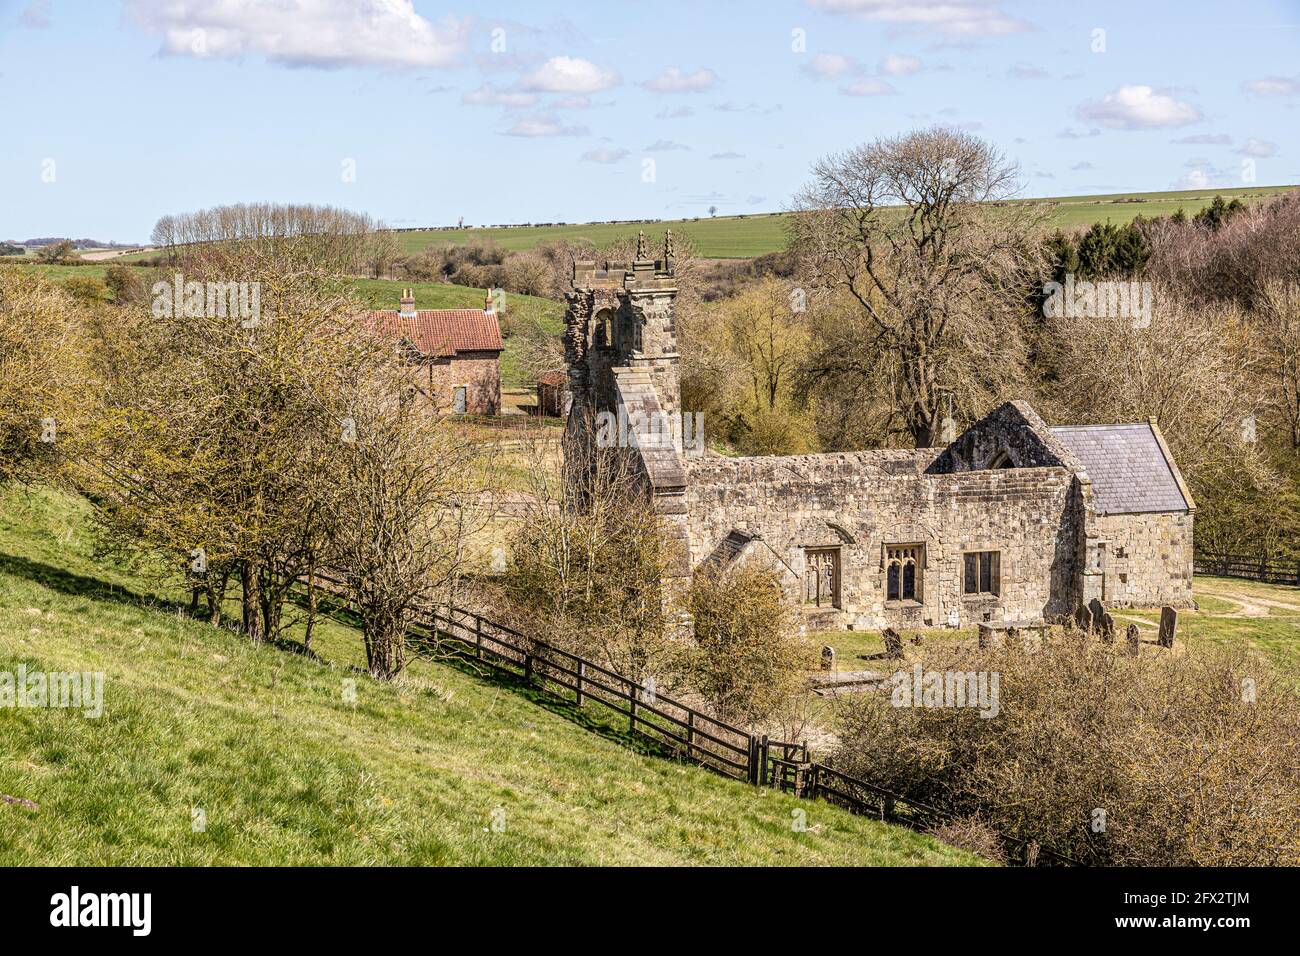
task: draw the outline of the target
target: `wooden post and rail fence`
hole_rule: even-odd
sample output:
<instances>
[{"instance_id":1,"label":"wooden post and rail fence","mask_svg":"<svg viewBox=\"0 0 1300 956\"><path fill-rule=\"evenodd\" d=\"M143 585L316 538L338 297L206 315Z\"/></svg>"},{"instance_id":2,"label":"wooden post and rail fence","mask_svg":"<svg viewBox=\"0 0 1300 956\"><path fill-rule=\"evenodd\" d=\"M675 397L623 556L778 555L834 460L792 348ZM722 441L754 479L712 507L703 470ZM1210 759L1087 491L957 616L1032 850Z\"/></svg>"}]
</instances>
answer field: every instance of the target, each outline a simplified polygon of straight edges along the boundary
<instances>
[{"instance_id":1,"label":"wooden post and rail fence","mask_svg":"<svg viewBox=\"0 0 1300 956\"><path fill-rule=\"evenodd\" d=\"M1198 552L1194 558L1194 573L1222 576L1260 581L1266 583L1300 587L1300 561L1257 555L1253 556L1225 553L1218 554Z\"/></svg>"},{"instance_id":2,"label":"wooden post and rail fence","mask_svg":"<svg viewBox=\"0 0 1300 956\"><path fill-rule=\"evenodd\" d=\"M628 731L645 738L665 750L722 775L810 799L822 799L859 814L923 831L953 818L955 813L926 805L811 759L806 742L780 741L736 727L658 692L653 685L637 682L603 666L461 608L444 606L426 609L407 635L414 641L511 674L580 708L594 702L628 719ZM1034 866L1043 859L1062 865L1078 865L1077 861L1031 840L1001 834L1003 839L1021 849L1021 863ZM342 580L317 572L313 579L336 598L344 598Z\"/></svg>"}]
</instances>

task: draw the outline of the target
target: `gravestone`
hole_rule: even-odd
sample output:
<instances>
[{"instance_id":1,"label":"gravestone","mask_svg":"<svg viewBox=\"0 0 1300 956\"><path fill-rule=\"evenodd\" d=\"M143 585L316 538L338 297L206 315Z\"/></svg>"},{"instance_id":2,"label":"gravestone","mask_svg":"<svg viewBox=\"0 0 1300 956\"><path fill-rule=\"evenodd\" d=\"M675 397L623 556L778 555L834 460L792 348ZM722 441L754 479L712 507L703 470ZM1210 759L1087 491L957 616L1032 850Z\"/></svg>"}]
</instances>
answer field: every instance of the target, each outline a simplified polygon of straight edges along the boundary
<instances>
[{"instance_id":1,"label":"gravestone","mask_svg":"<svg viewBox=\"0 0 1300 956\"><path fill-rule=\"evenodd\" d=\"M1127 650L1129 654L1136 656L1140 654L1141 639L1139 626L1131 622L1127 628L1126 632Z\"/></svg>"},{"instance_id":2,"label":"gravestone","mask_svg":"<svg viewBox=\"0 0 1300 956\"><path fill-rule=\"evenodd\" d=\"M1092 598L1088 605L1094 627L1099 628L1102 626L1105 610L1098 598Z\"/></svg>"},{"instance_id":3,"label":"gravestone","mask_svg":"<svg viewBox=\"0 0 1300 956\"><path fill-rule=\"evenodd\" d=\"M886 627L882 632L886 655L892 658L898 658L902 657L902 640L900 635L894 629Z\"/></svg>"},{"instance_id":4,"label":"gravestone","mask_svg":"<svg viewBox=\"0 0 1300 956\"><path fill-rule=\"evenodd\" d=\"M835 649L828 645L822 647L821 654L821 669L824 671L833 671L835 668Z\"/></svg>"},{"instance_id":5,"label":"gravestone","mask_svg":"<svg viewBox=\"0 0 1300 956\"><path fill-rule=\"evenodd\" d=\"M1107 612L1103 612L1101 618L1101 638L1104 643L1113 643L1115 638L1115 625L1114 618Z\"/></svg>"},{"instance_id":6,"label":"gravestone","mask_svg":"<svg viewBox=\"0 0 1300 956\"><path fill-rule=\"evenodd\" d=\"M1092 630L1093 624L1093 619L1091 611L1087 606L1081 605L1077 610L1075 616L1075 621L1079 629L1086 634Z\"/></svg>"},{"instance_id":7,"label":"gravestone","mask_svg":"<svg viewBox=\"0 0 1300 956\"><path fill-rule=\"evenodd\" d=\"M1160 646L1170 648L1174 646L1177 624L1177 611L1169 606L1162 606L1158 642Z\"/></svg>"}]
</instances>

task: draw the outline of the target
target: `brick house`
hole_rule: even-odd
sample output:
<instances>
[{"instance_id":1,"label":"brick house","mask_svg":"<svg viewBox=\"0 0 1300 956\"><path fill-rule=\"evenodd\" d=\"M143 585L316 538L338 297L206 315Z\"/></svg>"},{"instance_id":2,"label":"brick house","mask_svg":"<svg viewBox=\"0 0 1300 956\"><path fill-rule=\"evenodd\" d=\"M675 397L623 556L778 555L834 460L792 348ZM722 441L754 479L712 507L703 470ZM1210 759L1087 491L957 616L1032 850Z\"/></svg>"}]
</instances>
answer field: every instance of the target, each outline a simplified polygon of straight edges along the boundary
<instances>
[{"instance_id":1,"label":"brick house","mask_svg":"<svg viewBox=\"0 0 1300 956\"><path fill-rule=\"evenodd\" d=\"M588 459L602 447L596 427L602 415L632 418L635 440L625 444L651 503L678 544L677 577L686 578L702 567L756 560L772 567L815 628L963 626L983 621L1056 621L1096 599L1108 606L1191 606L1194 502L1155 422L1051 427L1026 402L1007 402L988 413L945 447L877 450L794 456L731 457L688 454L681 431L666 437L647 424L676 418L681 411L671 246L661 261L649 258L643 247L632 263L577 262L568 302L566 345L573 395L565 452Z\"/></svg>"},{"instance_id":2,"label":"brick house","mask_svg":"<svg viewBox=\"0 0 1300 956\"><path fill-rule=\"evenodd\" d=\"M409 351L414 385L441 412L498 415L501 407L500 356L503 349L501 331L490 294L483 309L416 310L411 289L405 289L398 310L379 310L369 313L368 319L375 328L399 338Z\"/></svg>"}]
</instances>

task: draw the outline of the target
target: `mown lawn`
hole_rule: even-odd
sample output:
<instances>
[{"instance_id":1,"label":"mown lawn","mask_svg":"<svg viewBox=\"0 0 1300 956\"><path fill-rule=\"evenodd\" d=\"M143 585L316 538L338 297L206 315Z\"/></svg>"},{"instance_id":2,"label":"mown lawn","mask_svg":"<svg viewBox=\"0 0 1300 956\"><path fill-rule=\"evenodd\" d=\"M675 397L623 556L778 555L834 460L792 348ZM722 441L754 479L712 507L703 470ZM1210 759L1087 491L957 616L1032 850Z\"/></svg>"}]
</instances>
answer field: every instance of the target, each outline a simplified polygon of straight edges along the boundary
<instances>
[{"instance_id":1,"label":"mown lawn","mask_svg":"<svg viewBox=\"0 0 1300 956\"><path fill-rule=\"evenodd\" d=\"M539 864L971 864L975 859L916 833L729 781L692 766L635 752L586 719L505 683L432 662L417 662L396 685L377 683L356 669L362 653L358 634L336 623L317 629L314 658L276 647L254 647L233 632L191 620L173 600L179 596L146 574L94 559L85 502L43 490L6 493L0 501L0 671L104 671L104 716L93 720L71 710L0 707L0 792L38 803L36 811L0 801L0 865ZM794 810L807 811L807 830L793 828Z\"/></svg>"}]
</instances>

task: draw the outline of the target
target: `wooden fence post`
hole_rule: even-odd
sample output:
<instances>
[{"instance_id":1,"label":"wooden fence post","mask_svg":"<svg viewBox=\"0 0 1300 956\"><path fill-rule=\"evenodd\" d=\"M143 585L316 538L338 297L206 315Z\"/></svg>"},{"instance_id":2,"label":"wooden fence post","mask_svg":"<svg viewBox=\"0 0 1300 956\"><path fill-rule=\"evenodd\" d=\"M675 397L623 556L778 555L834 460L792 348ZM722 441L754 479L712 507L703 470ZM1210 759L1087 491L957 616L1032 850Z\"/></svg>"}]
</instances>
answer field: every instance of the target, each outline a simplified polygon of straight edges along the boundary
<instances>
[{"instance_id":1,"label":"wooden fence post","mask_svg":"<svg viewBox=\"0 0 1300 956\"><path fill-rule=\"evenodd\" d=\"M1026 843L1024 850L1024 865L1027 867L1033 867L1037 865L1040 851L1040 847L1037 841L1031 840Z\"/></svg>"},{"instance_id":2,"label":"wooden fence post","mask_svg":"<svg viewBox=\"0 0 1300 956\"><path fill-rule=\"evenodd\" d=\"M891 795L884 795L881 801L881 821L889 821L894 815L895 798Z\"/></svg>"},{"instance_id":3,"label":"wooden fence post","mask_svg":"<svg viewBox=\"0 0 1300 956\"><path fill-rule=\"evenodd\" d=\"M526 684L533 684L533 674L534 668L533 657L531 653L525 651L524 660L524 679Z\"/></svg>"},{"instance_id":4,"label":"wooden fence post","mask_svg":"<svg viewBox=\"0 0 1300 956\"><path fill-rule=\"evenodd\" d=\"M688 710L687 729L687 756L689 760L693 756L694 741L695 731L695 710Z\"/></svg>"},{"instance_id":5,"label":"wooden fence post","mask_svg":"<svg viewBox=\"0 0 1300 956\"><path fill-rule=\"evenodd\" d=\"M482 656L482 618L476 616L475 621L475 654L476 660L481 660Z\"/></svg>"},{"instance_id":6,"label":"wooden fence post","mask_svg":"<svg viewBox=\"0 0 1300 956\"><path fill-rule=\"evenodd\" d=\"M630 680L625 680L629 690L629 698L630 708L629 712L630 720L629 727L630 731L635 732L637 723L637 715L638 711L637 702L639 698L639 687Z\"/></svg>"},{"instance_id":7,"label":"wooden fence post","mask_svg":"<svg viewBox=\"0 0 1300 956\"><path fill-rule=\"evenodd\" d=\"M759 784L763 785L767 783L767 773L769 750L769 739L767 734L761 736L759 763Z\"/></svg>"},{"instance_id":8,"label":"wooden fence post","mask_svg":"<svg viewBox=\"0 0 1300 956\"><path fill-rule=\"evenodd\" d=\"M583 706L585 699L584 693L585 661L580 660L578 663L578 670L576 682L576 706L580 708Z\"/></svg>"},{"instance_id":9,"label":"wooden fence post","mask_svg":"<svg viewBox=\"0 0 1300 956\"><path fill-rule=\"evenodd\" d=\"M757 784L757 771L758 739L756 735L750 734L748 738L748 743L747 772L748 782L752 784Z\"/></svg>"}]
</instances>

